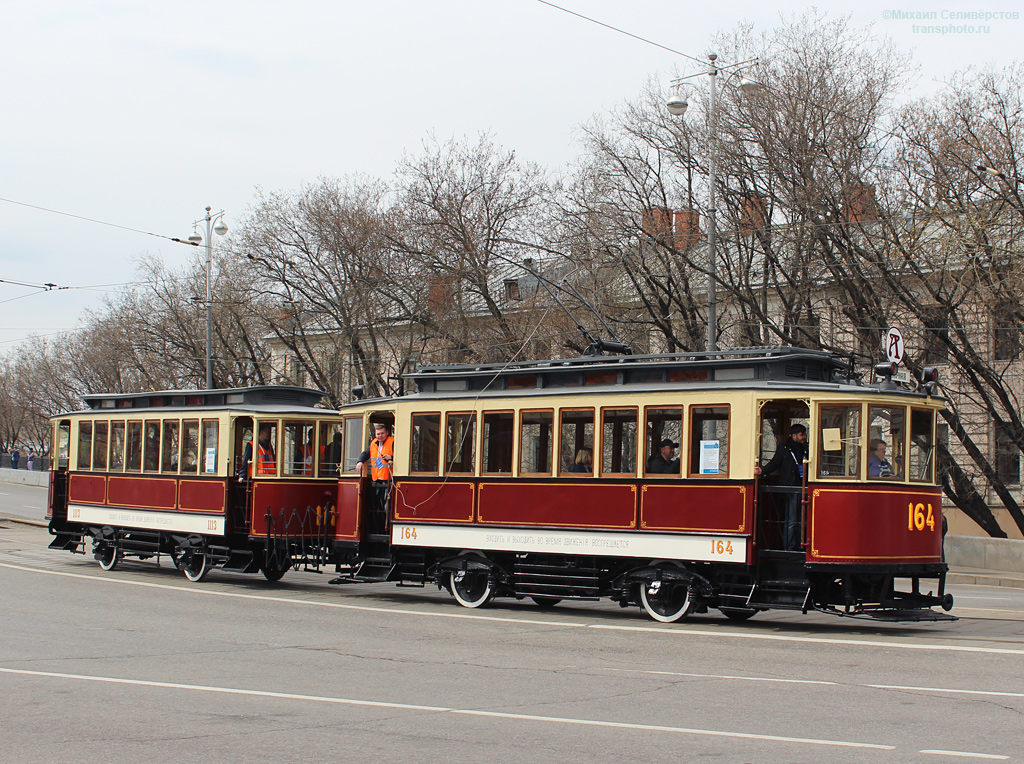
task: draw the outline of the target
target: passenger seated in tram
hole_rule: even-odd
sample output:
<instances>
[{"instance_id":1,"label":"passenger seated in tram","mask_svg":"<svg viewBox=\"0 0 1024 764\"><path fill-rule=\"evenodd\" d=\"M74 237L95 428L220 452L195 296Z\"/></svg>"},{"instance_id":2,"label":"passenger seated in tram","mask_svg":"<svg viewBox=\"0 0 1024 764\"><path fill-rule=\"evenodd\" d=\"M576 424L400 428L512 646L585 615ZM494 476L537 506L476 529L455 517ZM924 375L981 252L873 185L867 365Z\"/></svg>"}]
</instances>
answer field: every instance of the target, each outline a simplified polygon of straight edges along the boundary
<instances>
[{"instance_id":1,"label":"passenger seated in tram","mask_svg":"<svg viewBox=\"0 0 1024 764\"><path fill-rule=\"evenodd\" d=\"M868 471L869 477L878 477L882 478L893 477L897 475L897 471L886 457L886 451L887 447L885 441L880 439L873 439L870 444L870 453L868 465Z\"/></svg>"},{"instance_id":2,"label":"passenger seated in tram","mask_svg":"<svg viewBox=\"0 0 1024 764\"><path fill-rule=\"evenodd\" d=\"M588 448L581 448L577 453L574 466L571 470L572 473L593 474L593 457L592 450Z\"/></svg>"},{"instance_id":3,"label":"passenger seated in tram","mask_svg":"<svg viewBox=\"0 0 1024 764\"><path fill-rule=\"evenodd\" d=\"M679 475L681 470L680 459L674 457L675 453L675 449L679 447L678 443L674 442L670 439L663 439L659 444L660 452L650 457L647 463L647 472L653 474L670 474Z\"/></svg>"}]
</instances>

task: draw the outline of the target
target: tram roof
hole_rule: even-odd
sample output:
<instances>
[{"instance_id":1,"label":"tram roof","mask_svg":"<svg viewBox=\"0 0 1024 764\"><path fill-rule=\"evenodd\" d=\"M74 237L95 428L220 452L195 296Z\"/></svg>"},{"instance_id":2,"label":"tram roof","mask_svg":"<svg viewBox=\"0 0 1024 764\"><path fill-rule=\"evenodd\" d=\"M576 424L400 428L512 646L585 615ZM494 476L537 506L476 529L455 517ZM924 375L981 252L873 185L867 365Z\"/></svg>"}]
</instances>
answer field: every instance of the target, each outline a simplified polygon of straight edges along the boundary
<instances>
[{"instance_id":1,"label":"tram roof","mask_svg":"<svg viewBox=\"0 0 1024 764\"><path fill-rule=\"evenodd\" d=\"M660 383L733 384L750 385L785 382L791 383L860 384L853 365L836 355L822 351L779 346L734 349L713 352L646 355L588 356L568 359L488 364L451 364L422 366L405 378L415 383L418 393L494 392L509 391L527 393L532 390L613 385L617 386L648 385Z\"/></svg>"},{"instance_id":2,"label":"tram roof","mask_svg":"<svg viewBox=\"0 0 1024 764\"><path fill-rule=\"evenodd\" d=\"M198 390L171 390L134 393L108 393L90 394L82 396L88 410L150 410L187 409L215 410L234 409L273 412L307 411L313 408L328 396L324 392L308 388L291 386L264 385L244 388Z\"/></svg>"}]
</instances>

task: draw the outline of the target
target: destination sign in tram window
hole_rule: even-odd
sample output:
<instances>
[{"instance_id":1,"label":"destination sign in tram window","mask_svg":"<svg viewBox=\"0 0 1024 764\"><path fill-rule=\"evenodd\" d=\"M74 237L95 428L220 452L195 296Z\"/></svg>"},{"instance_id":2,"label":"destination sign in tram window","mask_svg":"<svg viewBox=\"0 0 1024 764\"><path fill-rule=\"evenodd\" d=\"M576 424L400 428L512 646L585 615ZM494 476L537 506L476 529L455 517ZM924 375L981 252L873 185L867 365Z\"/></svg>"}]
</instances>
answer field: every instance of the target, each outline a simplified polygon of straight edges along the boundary
<instances>
[{"instance_id":1,"label":"destination sign in tram window","mask_svg":"<svg viewBox=\"0 0 1024 764\"><path fill-rule=\"evenodd\" d=\"M690 474L694 476L727 476L729 469L729 406L690 406Z\"/></svg>"}]
</instances>

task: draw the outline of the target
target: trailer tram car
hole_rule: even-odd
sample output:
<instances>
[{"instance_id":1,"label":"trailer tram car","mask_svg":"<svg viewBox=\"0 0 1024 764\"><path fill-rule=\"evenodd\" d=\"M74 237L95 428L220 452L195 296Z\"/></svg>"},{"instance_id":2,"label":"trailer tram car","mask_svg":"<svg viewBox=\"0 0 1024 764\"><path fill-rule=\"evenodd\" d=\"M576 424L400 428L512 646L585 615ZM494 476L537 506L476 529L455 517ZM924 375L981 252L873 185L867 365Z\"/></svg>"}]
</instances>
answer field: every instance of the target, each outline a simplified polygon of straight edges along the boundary
<instances>
[{"instance_id":1,"label":"trailer tram car","mask_svg":"<svg viewBox=\"0 0 1024 764\"><path fill-rule=\"evenodd\" d=\"M83 554L89 545L103 570L112 570L125 555L145 559L165 554L192 581L200 581L213 566L248 573L262 572L269 580L278 580L293 564L322 565L335 530L333 513L342 448L341 418L335 412L316 407L324 394L303 388L262 386L245 389L85 395L86 410L54 418L52 435L56 454L51 475L48 508L50 532L56 537L49 546ZM257 443L261 430L269 434L267 449Z\"/></svg>"},{"instance_id":2,"label":"trailer tram car","mask_svg":"<svg viewBox=\"0 0 1024 764\"><path fill-rule=\"evenodd\" d=\"M606 356L544 362L422 367L405 379L416 390L396 397L360 400L333 411L315 407L322 394L299 387L89 396L87 411L54 418L56 452L51 480L51 547L84 553L89 542L101 566L109 570L124 556L167 554L194 581L215 565L278 579L290 566L319 568L329 564L340 574L332 583L376 581L447 588L461 606L477 608L497 597L531 598L543 608L565 600L613 599L623 607L639 605L656 621L671 622L715 607L734 621L774 608L893 620L948 620L953 597L945 593L941 509L934 454L936 412L945 404L930 381L911 390L889 380L865 385L850 364L831 354L788 348L759 348L702 355ZM782 486L755 474L755 464L769 461L796 422L806 425L811 443L800 486ZM353 469L380 422L395 435L391 480L375 486ZM244 448L268 424L276 462L261 474L255 462L243 473ZM869 470L869 443L885 442L892 470ZM785 544L786 501L799 502L797 544ZM668 473L653 471L663 441L679 447Z\"/></svg>"}]
</instances>

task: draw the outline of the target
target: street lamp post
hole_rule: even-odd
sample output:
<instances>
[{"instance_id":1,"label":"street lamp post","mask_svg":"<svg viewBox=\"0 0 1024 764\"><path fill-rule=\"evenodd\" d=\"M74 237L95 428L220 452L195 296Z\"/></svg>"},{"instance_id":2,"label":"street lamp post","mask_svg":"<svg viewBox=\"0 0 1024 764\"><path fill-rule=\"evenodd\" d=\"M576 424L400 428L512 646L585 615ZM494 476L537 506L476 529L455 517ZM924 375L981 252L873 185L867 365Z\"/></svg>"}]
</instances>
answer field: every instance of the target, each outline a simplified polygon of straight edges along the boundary
<instances>
[{"instance_id":1,"label":"street lamp post","mask_svg":"<svg viewBox=\"0 0 1024 764\"><path fill-rule=\"evenodd\" d=\"M709 76L709 106L707 118L710 149L709 168L708 245L708 275L707 298L708 306L707 351L718 351L717 320L717 229L718 152L717 95L718 74L723 71L727 74L735 74L739 71L757 64L758 58L720 68L716 63L718 54L712 53L708 57L708 70L676 79L671 82L676 91L667 99L667 107L670 113L680 117L684 115L689 105L681 86L686 80L705 75ZM740 76L738 88L744 93L753 93L760 89L760 83Z\"/></svg>"},{"instance_id":2,"label":"street lamp post","mask_svg":"<svg viewBox=\"0 0 1024 764\"><path fill-rule=\"evenodd\" d=\"M203 237L198 231L199 224L205 222L206 274L206 389L213 389L212 358L212 287L211 283L212 261L212 232L222 236L228 232L228 228L223 218L226 211L222 210L211 217L211 207L207 205L205 218L195 221L193 234L189 236L188 241L197 246L203 242Z\"/></svg>"}]
</instances>

